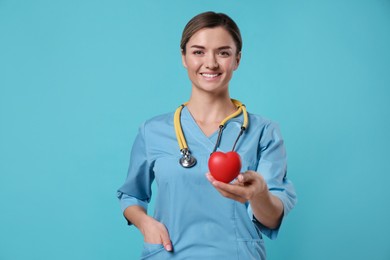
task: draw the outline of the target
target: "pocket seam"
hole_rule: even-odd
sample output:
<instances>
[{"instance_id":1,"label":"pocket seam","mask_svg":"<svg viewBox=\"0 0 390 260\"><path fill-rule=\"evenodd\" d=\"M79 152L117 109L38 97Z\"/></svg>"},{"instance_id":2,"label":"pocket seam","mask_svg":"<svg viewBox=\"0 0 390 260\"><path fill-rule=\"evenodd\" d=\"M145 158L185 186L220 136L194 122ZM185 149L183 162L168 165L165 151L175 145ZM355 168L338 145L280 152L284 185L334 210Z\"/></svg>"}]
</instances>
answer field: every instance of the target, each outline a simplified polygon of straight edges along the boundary
<instances>
[{"instance_id":1,"label":"pocket seam","mask_svg":"<svg viewBox=\"0 0 390 260\"><path fill-rule=\"evenodd\" d=\"M144 242L142 254L140 259L145 259L160 252L164 249L164 246L161 244L155 244L146 242ZM152 250L148 250L153 246L157 248L152 248L154 249ZM144 255L144 252L145 254L147 249L147 254ZM159 245L158 249L157 247Z\"/></svg>"}]
</instances>

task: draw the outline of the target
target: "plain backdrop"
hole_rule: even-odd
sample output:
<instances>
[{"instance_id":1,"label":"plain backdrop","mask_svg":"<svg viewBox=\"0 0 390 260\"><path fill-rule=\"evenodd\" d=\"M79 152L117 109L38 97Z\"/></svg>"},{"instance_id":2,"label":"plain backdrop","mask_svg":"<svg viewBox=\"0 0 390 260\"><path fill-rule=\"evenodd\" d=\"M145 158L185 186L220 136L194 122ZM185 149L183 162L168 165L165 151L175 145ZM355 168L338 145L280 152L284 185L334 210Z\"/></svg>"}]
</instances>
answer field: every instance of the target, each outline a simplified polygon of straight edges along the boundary
<instances>
[{"instance_id":1,"label":"plain backdrop","mask_svg":"<svg viewBox=\"0 0 390 260\"><path fill-rule=\"evenodd\" d=\"M187 0L144 1L104 0L70 0L44 1L0 0L0 260L86 260L137 259L141 252L142 238L138 230L125 224L116 196L116 191L125 179L131 147L139 125L145 120L155 115L172 111L189 97L191 85L181 62L179 44L182 30L189 19L200 12L209 11L225 12L235 20L241 29L244 43L241 64L230 85L231 96L244 102L250 112L263 115L279 123L286 143L289 161L288 175L295 184L299 200L296 207L285 220L277 240L265 240L269 260L375 259L390 260L390 166L389 162L390 132L390 0L279 1Z\"/></svg>"}]
</instances>

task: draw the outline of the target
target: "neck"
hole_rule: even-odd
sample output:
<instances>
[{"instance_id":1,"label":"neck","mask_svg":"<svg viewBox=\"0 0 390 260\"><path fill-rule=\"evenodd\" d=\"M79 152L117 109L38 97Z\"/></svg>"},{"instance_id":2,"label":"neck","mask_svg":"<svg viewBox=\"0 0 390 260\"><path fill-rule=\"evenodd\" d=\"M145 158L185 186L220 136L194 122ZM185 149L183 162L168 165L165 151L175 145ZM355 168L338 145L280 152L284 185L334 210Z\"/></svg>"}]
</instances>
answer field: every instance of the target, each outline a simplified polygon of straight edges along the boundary
<instances>
[{"instance_id":1,"label":"neck","mask_svg":"<svg viewBox=\"0 0 390 260\"><path fill-rule=\"evenodd\" d=\"M231 114L237 109L230 99L229 92L224 95L217 95L213 96L209 95L196 95L195 96L193 92L187 106L192 115L198 123L207 124L218 124L225 118Z\"/></svg>"}]
</instances>

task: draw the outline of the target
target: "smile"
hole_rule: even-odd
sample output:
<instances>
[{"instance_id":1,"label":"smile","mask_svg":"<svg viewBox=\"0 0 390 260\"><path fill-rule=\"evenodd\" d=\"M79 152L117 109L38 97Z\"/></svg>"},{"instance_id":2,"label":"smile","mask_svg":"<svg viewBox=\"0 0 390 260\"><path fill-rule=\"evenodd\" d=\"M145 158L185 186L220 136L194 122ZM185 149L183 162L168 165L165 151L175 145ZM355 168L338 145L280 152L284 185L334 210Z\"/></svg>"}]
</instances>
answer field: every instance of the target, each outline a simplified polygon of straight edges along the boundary
<instances>
[{"instance_id":1,"label":"smile","mask_svg":"<svg viewBox=\"0 0 390 260\"><path fill-rule=\"evenodd\" d=\"M211 74L209 73L200 73L201 75L207 78L214 78L222 74L220 73Z\"/></svg>"}]
</instances>

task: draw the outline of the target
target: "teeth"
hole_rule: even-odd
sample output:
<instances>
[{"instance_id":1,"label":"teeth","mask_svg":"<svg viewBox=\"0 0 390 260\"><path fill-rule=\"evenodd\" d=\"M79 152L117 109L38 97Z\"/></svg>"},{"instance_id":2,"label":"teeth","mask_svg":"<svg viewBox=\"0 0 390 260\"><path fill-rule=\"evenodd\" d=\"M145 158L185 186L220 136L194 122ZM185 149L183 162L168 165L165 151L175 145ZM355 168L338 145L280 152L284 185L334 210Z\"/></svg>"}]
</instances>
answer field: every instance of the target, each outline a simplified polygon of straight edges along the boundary
<instances>
[{"instance_id":1,"label":"teeth","mask_svg":"<svg viewBox=\"0 0 390 260\"><path fill-rule=\"evenodd\" d=\"M210 74L202 73L202 75L209 78L213 78L218 76L220 74Z\"/></svg>"}]
</instances>

